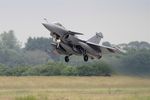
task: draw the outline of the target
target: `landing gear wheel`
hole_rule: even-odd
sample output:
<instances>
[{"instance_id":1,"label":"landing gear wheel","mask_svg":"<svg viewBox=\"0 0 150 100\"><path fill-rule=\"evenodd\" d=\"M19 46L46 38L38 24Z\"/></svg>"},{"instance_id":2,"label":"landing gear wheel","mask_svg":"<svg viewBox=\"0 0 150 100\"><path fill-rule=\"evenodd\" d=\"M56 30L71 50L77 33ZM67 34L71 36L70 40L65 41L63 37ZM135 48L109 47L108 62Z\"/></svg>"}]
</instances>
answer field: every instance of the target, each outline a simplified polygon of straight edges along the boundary
<instances>
[{"instance_id":1,"label":"landing gear wheel","mask_svg":"<svg viewBox=\"0 0 150 100\"><path fill-rule=\"evenodd\" d=\"M86 55L84 55L84 61L87 62L88 60L88 56Z\"/></svg>"},{"instance_id":2,"label":"landing gear wheel","mask_svg":"<svg viewBox=\"0 0 150 100\"><path fill-rule=\"evenodd\" d=\"M69 62L69 56L65 56L65 62Z\"/></svg>"}]
</instances>

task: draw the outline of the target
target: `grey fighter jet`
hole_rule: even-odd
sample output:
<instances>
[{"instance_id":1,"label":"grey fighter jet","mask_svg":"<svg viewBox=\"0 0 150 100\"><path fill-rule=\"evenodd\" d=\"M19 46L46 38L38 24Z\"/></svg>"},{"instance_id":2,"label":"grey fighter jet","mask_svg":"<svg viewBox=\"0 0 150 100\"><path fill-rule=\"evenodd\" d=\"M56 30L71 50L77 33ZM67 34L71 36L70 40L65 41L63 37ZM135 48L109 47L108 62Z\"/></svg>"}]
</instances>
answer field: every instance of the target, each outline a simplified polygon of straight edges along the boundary
<instances>
[{"instance_id":1,"label":"grey fighter jet","mask_svg":"<svg viewBox=\"0 0 150 100\"><path fill-rule=\"evenodd\" d=\"M103 37L103 34L101 32L97 33L92 37L86 41L78 38L77 35L84 35L81 33L75 32L65 29L66 28L59 23L42 23L46 29L47 28L50 32L50 36L51 35L54 41L54 42L50 44L56 49L54 50L58 52L57 53L65 55L65 61L68 62L69 62L69 56L74 55L83 55L83 58L86 63L90 57L92 59L96 58L100 59L104 53L114 53L118 52L119 53L121 52L118 48L105 46L101 45L99 45L100 42Z\"/></svg>"}]
</instances>

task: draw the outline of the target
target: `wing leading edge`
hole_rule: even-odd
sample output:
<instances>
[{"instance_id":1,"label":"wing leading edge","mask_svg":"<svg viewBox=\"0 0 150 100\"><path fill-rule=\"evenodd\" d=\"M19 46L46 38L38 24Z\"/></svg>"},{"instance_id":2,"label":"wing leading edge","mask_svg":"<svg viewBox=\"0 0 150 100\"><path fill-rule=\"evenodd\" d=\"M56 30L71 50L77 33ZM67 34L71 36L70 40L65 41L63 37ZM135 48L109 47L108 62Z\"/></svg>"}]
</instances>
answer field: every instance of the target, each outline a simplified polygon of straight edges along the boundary
<instances>
[{"instance_id":1,"label":"wing leading edge","mask_svg":"<svg viewBox=\"0 0 150 100\"><path fill-rule=\"evenodd\" d=\"M72 31L68 31L68 34L75 35L83 35L83 33L74 32Z\"/></svg>"}]
</instances>

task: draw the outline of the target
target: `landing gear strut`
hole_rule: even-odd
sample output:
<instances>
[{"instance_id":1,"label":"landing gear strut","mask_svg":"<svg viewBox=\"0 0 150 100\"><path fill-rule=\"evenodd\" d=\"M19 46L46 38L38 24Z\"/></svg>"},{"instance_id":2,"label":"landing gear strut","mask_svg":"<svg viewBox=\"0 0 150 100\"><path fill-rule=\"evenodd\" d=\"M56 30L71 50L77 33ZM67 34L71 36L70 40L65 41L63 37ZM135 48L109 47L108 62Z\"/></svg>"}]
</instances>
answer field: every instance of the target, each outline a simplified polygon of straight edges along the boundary
<instances>
[{"instance_id":1,"label":"landing gear strut","mask_svg":"<svg viewBox=\"0 0 150 100\"><path fill-rule=\"evenodd\" d=\"M65 56L65 62L69 62L69 56Z\"/></svg>"},{"instance_id":2,"label":"landing gear strut","mask_svg":"<svg viewBox=\"0 0 150 100\"><path fill-rule=\"evenodd\" d=\"M99 56L98 59L101 59L102 57L103 56Z\"/></svg>"},{"instance_id":3,"label":"landing gear strut","mask_svg":"<svg viewBox=\"0 0 150 100\"><path fill-rule=\"evenodd\" d=\"M88 60L88 56L86 55L84 55L84 61L87 62Z\"/></svg>"}]
</instances>

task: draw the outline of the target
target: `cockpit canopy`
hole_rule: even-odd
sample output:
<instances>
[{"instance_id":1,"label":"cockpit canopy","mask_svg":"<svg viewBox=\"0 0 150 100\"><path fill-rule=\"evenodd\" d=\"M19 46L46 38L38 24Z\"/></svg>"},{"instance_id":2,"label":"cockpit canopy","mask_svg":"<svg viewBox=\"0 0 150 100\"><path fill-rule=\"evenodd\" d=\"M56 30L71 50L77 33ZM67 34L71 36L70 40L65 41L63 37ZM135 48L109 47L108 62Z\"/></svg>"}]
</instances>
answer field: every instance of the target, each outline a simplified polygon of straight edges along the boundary
<instances>
[{"instance_id":1,"label":"cockpit canopy","mask_svg":"<svg viewBox=\"0 0 150 100\"><path fill-rule=\"evenodd\" d=\"M65 29L65 27L61 24L58 22L54 22L54 24L59 26Z\"/></svg>"}]
</instances>

